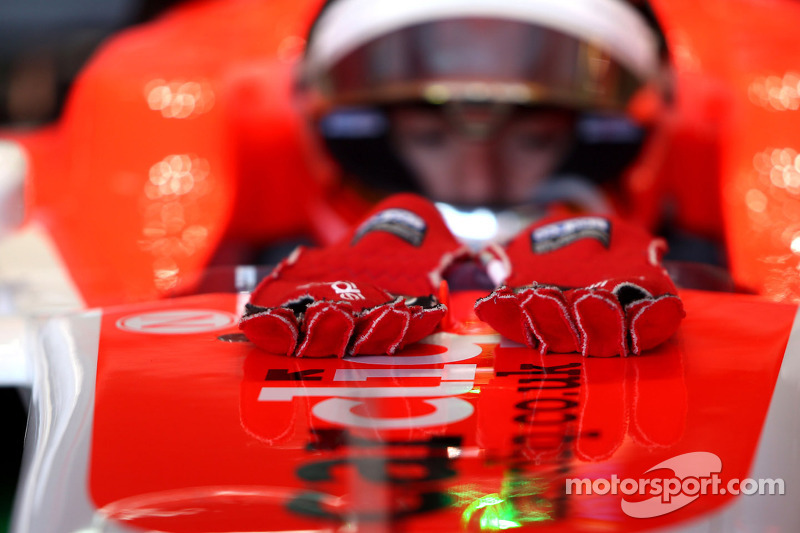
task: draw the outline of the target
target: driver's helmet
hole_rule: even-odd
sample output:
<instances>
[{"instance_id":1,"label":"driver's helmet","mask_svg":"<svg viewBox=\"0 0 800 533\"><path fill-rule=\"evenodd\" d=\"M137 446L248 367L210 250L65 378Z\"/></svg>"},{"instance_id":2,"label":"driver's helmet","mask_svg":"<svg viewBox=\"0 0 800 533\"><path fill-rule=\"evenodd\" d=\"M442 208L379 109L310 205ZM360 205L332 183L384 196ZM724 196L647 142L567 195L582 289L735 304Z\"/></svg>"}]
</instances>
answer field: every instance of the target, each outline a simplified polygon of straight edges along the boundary
<instances>
[{"instance_id":1,"label":"driver's helmet","mask_svg":"<svg viewBox=\"0 0 800 533\"><path fill-rule=\"evenodd\" d=\"M627 113L636 95L658 85L663 53L661 37L645 3L609 0L330 0L324 5L309 34L299 87L305 110L333 157L366 196L405 190L421 192L437 202L447 219L464 221L476 214L465 230L488 240L502 240L554 202L578 205L582 210L599 211L611 209L599 185L617 176L639 151L645 132ZM493 175L491 181L479 176L481 172Z\"/></svg>"}]
</instances>

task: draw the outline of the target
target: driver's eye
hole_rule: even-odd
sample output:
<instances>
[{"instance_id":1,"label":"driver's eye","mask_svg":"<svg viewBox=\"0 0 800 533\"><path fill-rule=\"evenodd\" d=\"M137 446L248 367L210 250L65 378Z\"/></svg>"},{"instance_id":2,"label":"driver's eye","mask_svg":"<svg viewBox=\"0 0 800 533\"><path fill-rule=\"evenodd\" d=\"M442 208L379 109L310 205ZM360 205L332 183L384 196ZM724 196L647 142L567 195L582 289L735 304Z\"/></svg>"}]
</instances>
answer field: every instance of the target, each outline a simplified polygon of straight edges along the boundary
<instances>
[{"instance_id":1,"label":"driver's eye","mask_svg":"<svg viewBox=\"0 0 800 533\"><path fill-rule=\"evenodd\" d=\"M430 149L442 148L447 142L447 132L439 128L427 128L411 132L406 135L406 141L416 147Z\"/></svg>"},{"instance_id":2,"label":"driver's eye","mask_svg":"<svg viewBox=\"0 0 800 533\"><path fill-rule=\"evenodd\" d=\"M544 133L526 133L515 136L514 140L517 147L526 151L541 151L548 150L558 143L555 136Z\"/></svg>"}]
</instances>

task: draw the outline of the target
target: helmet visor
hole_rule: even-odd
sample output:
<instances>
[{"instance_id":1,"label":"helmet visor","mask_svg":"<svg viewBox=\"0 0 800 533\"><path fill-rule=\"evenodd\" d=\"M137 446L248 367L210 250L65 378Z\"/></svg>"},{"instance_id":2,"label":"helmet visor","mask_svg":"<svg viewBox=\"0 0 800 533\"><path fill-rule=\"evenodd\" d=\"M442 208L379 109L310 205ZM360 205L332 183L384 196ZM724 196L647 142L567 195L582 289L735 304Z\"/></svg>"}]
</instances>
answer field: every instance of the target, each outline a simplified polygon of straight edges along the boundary
<instances>
[{"instance_id":1,"label":"helmet visor","mask_svg":"<svg viewBox=\"0 0 800 533\"><path fill-rule=\"evenodd\" d=\"M352 50L325 68L316 68L306 73L306 82L318 93L318 103L323 107L372 104L381 105L415 102L438 104L453 102L493 102L520 105L553 105L573 108L623 109L633 94L644 82L601 47L558 30L516 20L480 17L466 17L427 22L401 28L373 39Z\"/></svg>"}]
</instances>

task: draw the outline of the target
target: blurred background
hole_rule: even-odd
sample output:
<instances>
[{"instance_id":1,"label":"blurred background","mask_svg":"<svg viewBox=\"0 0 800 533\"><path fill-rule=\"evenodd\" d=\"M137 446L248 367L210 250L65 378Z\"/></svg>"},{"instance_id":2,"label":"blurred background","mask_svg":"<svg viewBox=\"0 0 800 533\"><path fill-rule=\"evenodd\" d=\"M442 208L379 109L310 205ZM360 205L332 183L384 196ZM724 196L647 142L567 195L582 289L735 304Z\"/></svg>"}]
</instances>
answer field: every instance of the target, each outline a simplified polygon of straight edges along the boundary
<instances>
[{"instance_id":1,"label":"blurred background","mask_svg":"<svg viewBox=\"0 0 800 533\"><path fill-rule=\"evenodd\" d=\"M36 126L55 120L61 111L68 89L85 62L106 37L123 28L152 19L179 0L3 0L0 4L0 126Z\"/></svg>"}]
</instances>

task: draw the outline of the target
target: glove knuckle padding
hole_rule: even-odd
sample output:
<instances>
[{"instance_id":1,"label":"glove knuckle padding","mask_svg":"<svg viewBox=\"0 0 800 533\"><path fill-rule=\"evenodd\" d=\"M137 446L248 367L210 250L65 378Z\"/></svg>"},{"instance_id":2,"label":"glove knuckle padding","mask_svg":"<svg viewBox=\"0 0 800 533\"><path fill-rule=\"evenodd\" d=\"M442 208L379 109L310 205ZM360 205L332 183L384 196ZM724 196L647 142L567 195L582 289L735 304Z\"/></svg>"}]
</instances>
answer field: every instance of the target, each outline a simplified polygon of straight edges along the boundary
<instances>
[{"instance_id":1,"label":"glove knuckle padding","mask_svg":"<svg viewBox=\"0 0 800 533\"><path fill-rule=\"evenodd\" d=\"M350 306L336 302L319 301L309 306L302 324L302 331L303 340L297 348L297 357L322 357L330 355L336 355L340 357L344 355L349 339L354 329L354 320Z\"/></svg>"},{"instance_id":2,"label":"glove knuckle padding","mask_svg":"<svg viewBox=\"0 0 800 533\"><path fill-rule=\"evenodd\" d=\"M529 331L524 328L522 311L516 296L512 290L506 287L501 287L485 297L477 300L475 307L476 315L483 321L492 325L496 331L505 337L522 344L530 344L527 338Z\"/></svg>"},{"instance_id":3,"label":"glove knuckle padding","mask_svg":"<svg viewBox=\"0 0 800 533\"><path fill-rule=\"evenodd\" d=\"M539 342L539 350L543 353L549 351L561 353L575 352L578 345L578 333L572 319L568 306L561 291L553 287L538 287L527 291L521 305L529 327Z\"/></svg>"},{"instance_id":4,"label":"glove knuckle padding","mask_svg":"<svg viewBox=\"0 0 800 533\"><path fill-rule=\"evenodd\" d=\"M604 356L637 354L667 340L675 331L684 315L682 303L672 282L659 262L666 245L659 239L654 239L643 229L615 218L590 216L546 219L529 227L505 247L510 269L502 287L476 304L476 313L500 333L542 351L559 352L580 351L583 355ZM517 314L511 308L514 304L509 295L513 295L520 310L520 318L514 325L503 322L517 320Z\"/></svg>"},{"instance_id":5,"label":"glove knuckle padding","mask_svg":"<svg viewBox=\"0 0 800 533\"><path fill-rule=\"evenodd\" d=\"M280 308L270 309L261 309L243 317L240 323L240 327L251 341L270 352L286 354L294 352L299 334L299 327L294 313L290 309Z\"/></svg>"},{"instance_id":6,"label":"glove knuckle padding","mask_svg":"<svg viewBox=\"0 0 800 533\"><path fill-rule=\"evenodd\" d=\"M402 301L386 305L384 305L371 309L359 317L352 347L349 353L356 355L361 352L368 353L373 353L377 350L384 350L388 353L394 353L404 338L408 330L411 316Z\"/></svg>"},{"instance_id":7,"label":"glove knuckle padding","mask_svg":"<svg viewBox=\"0 0 800 533\"><path fill-rule=\"evenodd\" d=\"M452 261L469 253L450 233L434 206L422 198L411 195L398 195L381 204L343 241L323 249L299 249L274 269L252 293L247 311L239 326L253 343L267 351L288 355L311 357L393 353L405 345L422 339L433 331L446 313L446 308L432 295L438 288L442 272Z\"/></svg>"},{"instance_id":8,"label":"glove knuckle padding","mask_svg":"<svg viewBox=\"0 0 800 533\"><path fill-rule=\"evenodd\" d=\"M581 337L581 354L586 355L602 356L627 355L625 332L625 318L623 309L613 293L599 289L574 290L575 295L572 301L572 308Z\"/></svg>"}]
</instances>

